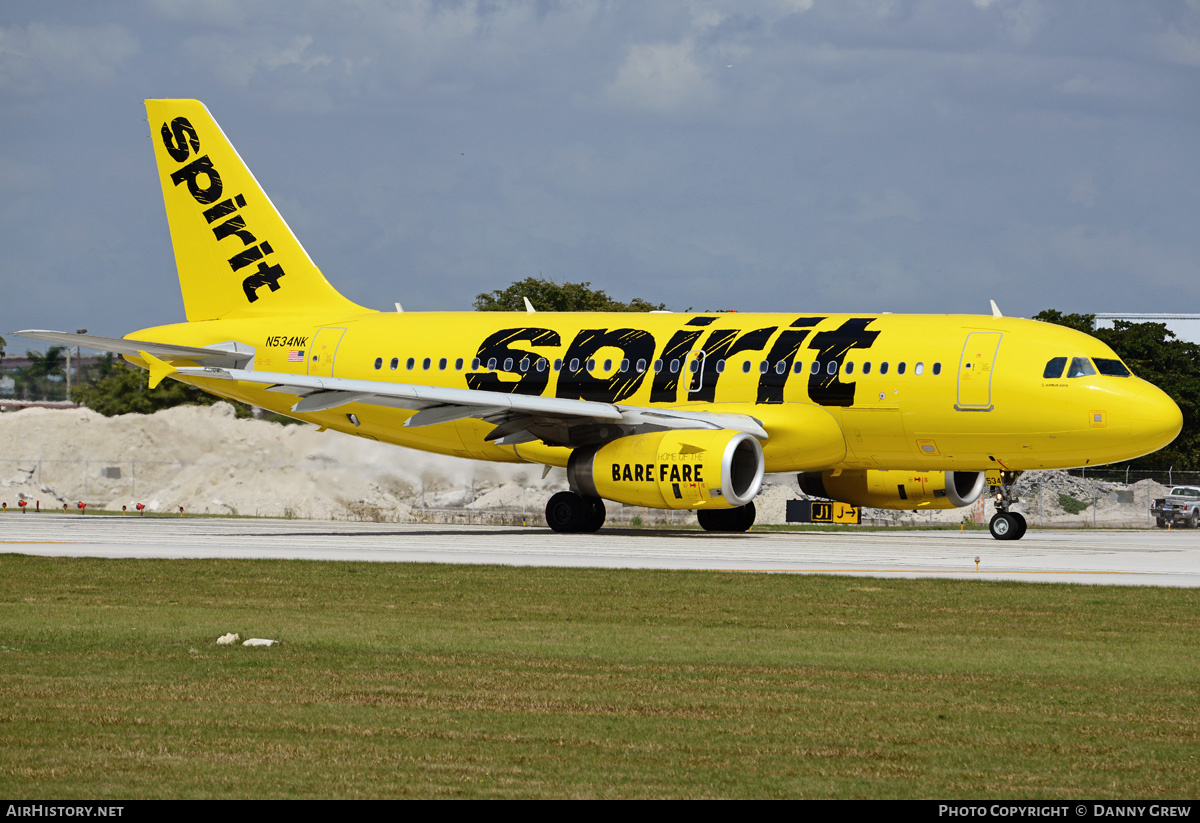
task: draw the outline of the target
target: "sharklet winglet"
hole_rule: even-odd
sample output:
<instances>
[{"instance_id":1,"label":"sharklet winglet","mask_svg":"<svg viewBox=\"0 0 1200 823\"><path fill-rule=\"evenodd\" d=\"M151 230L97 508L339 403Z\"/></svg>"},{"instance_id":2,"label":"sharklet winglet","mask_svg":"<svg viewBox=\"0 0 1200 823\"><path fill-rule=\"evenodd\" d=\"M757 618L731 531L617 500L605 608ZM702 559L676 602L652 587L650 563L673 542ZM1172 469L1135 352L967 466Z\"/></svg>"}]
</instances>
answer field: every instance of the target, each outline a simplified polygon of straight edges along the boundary
<instances>
[{"instance_id":1,"label":"sharklet winglet","mask_svg":"<svg viewBox=\"0 0 1200 823\"><path fill-rule=\"evenodd\" d=\"M152 355L143 350L139 350L138 354L147 364L148 369L150 373L149 388L153 389L157 387L163 379L169 377L177 372L177 368L171 364L164 361Z\"/></svg>"}]
</instances>

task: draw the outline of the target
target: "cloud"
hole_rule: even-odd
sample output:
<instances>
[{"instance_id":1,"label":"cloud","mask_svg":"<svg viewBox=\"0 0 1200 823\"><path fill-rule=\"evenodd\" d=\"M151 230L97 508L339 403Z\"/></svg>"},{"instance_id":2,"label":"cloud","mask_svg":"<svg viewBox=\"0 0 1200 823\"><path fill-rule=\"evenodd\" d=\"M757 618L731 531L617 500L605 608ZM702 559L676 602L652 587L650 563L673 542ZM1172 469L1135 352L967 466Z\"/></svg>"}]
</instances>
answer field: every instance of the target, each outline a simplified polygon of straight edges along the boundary
<instances>
[{"instance_id":1,"label":"cloud","mask_svg":"<svg viewBox=\"0 0 1200 823\"><path fill-rule=\"evenodd\" d=\"M619 69L616 77L603 94L608 103L644 111L664 113L678 111L711 100L714 94L707 72L696 62L693 43L688 39L675 43L650 43L636 44L629 49L625 60Z\"/></svg>"},{"instance_id":2,"label":"cloud","mask_svg":"<svg viewBox=\"0 0 1200 823\"><path fill-rule=\"evenodd\" d=\"M0 90L28 94L42 93L50 86L64 83L96 86L110 83L126 63L141 51L139 41L124 27L112 24L89 27L68 26L35 22L23 27L0 27Z\"/></svg>"},{"instance_id":3,"label":"cloud","mask_svg":"<svg viewBox=\"0 0 1200 823\"><path fill-rule=\"evenodd\" d=\"M1169 62L1192 67L1200 67L1200 38L1182 33L1176 28L1172 28L1157 38L1158 53Z\"/></svg>"},{"instance_id":4,"label":"cloud","mask_svg":"<svg viewBox=\"0 0 1200 823\"><path fill-rule=\"evenodd\" d=\"M1068 197L1069 202L1090 208L1094 207L1099 191L1091 172L1081 172L1070 181Z\"/></svg>"},{"instance_id":5,"label":"cloud","mask_svg":"<svg viewBox=\"0 0 1200 823\"><path fill-rule=\"evenodd\" d=\"M898 190L890 188L881 193L873 195L858 195L859 205L852 218L858 222L870 222L895 218L905 219L914 222L920 222L922 218L921 210L913 198Z\"/></svg>"}]
</instances>

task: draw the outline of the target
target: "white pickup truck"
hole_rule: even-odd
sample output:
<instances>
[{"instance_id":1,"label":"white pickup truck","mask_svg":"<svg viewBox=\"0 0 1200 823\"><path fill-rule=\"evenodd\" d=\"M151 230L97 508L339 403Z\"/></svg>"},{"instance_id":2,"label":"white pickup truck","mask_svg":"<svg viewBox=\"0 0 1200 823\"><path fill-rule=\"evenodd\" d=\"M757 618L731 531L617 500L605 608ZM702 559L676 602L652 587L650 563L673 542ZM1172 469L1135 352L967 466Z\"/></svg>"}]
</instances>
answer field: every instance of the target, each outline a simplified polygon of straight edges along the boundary
<instances>
[{"instance_id":1,"label":"white pickup truck","mask_svg":"<svg viewBox=\"0 0 1200 823\"><path fill-rule=\"evenodd\" d=\"M1160 528L1165 528L1172 524L1189 526L1193 528L1200 527L1200 488L1192 486L1177 486L1164 498L1155 499L1150 512L1155 516L1157 524Z\"/></svg>"}]
</instances>

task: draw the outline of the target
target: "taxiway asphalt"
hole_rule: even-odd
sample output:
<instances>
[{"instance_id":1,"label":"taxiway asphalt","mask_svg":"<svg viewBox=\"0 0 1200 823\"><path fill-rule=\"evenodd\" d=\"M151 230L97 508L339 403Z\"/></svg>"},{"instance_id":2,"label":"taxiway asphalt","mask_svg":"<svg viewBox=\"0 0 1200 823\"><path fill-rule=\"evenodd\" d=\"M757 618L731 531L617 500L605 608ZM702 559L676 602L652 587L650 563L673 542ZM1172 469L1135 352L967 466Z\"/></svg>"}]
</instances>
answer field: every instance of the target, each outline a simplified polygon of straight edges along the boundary
<instances>
[{"instance_id":1,"label":"taxiway asphalt","mask_svg":"<svg viewBox=\"0 0 1200 823\"><path fill-rule=\"evenodd\" d=\"M1016 580L1089 584L1200 587L1200 531L1030 530L1021 541L996 541L985 531L910 531L752 532L734 536L691 531L604 529L592 535L559 535L542 526L518 527L367 523L255 519L128 517L8 513L0 517L0 552L50 556L146 558L240 558L493 564L535 566L727 570L913 578L936 577L982 580Z\"/></svg>"}]
</instances>

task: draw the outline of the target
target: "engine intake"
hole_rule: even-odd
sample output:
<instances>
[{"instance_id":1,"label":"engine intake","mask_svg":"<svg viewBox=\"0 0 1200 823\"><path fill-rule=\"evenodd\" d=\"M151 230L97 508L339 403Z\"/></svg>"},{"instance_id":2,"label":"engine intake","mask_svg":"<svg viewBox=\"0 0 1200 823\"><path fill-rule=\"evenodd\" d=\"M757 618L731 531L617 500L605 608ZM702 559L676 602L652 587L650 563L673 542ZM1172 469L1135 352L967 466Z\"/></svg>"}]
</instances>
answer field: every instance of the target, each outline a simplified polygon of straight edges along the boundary
<instances>
[{"instance_id":1,"label":"engine intake","mask_svg":"<svg viewBox=\"0 0 1200 823\"><path fill-rule=\"evenodd\" d=\"M574 450L568 462L568 476L572 489L586 496L599 497L633 505L671 509L716 509L742 506L751 501L761 488L765 465L762 448L757 439L747 433L723 430L676 430L623 437L599 447L585 447Z\"/></svg>"}]
</instances>

